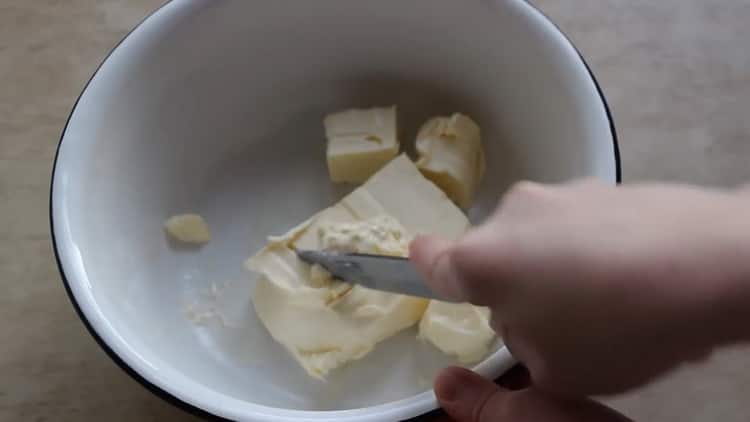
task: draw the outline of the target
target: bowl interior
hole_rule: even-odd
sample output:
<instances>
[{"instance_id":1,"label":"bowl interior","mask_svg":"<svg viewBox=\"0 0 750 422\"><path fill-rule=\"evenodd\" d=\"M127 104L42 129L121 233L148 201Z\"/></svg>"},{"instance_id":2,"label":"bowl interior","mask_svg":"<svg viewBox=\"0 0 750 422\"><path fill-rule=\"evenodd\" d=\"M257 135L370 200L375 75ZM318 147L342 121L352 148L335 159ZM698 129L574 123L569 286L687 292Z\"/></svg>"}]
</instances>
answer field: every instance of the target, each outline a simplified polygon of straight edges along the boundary
<instances>
[{"instance_id":1,"label":"bowl interior","mask_svg":"<svg viewBox=\"0 0 750 422\"><path fill-rule=\"evenodd\" d=\"M65 132L56 167L53 198L54 231L63 269L78 304L100 337L137 372L181 399L241 420L257 405L300 410L338 410L380 405L411 397L432 407L432 396L424 394L437 370L451 361L406 332L379 345L372 354L334 374L328 383L313 381L267 333L255 317L250 300L255 278L241 268L242 261L264 245L266 235L278 234L332 203L352 187L331 185L327 176L322 118L326 113L343 108L398 104L402 145L411 146L417 127L429 117L461 111L475 118L482 128L489 167L471 218L478 222L491 211L505 188L516 179L555 181L591 175L615 182L616 166L609 123L599 94L578 54L547 20L522 0L468 1L436 0L359 2L336 0L263 2L176 0L163 7L131 34L106 61L82 95ZM201 249L180 248L167 242L161 224L171 214L196 211L207 218L214 240ZM480 369L495 376L511 361L500 351ZM218 309L218 316L198 326L185 316L191 308L197 318Z\"/></svg>"}]
</instances>

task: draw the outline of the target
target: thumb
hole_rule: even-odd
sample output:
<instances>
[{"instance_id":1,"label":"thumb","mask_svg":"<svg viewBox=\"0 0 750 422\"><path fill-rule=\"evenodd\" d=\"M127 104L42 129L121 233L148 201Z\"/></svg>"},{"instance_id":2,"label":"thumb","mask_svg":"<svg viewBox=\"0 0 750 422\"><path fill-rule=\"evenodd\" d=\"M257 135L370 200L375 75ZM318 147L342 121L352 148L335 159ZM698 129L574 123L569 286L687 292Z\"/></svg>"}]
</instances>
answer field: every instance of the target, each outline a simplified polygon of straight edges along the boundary
<instances>
[{"instance_id":1,"label":"thumb","mask_svg":"<svg viewBox=\"0 0 750 422\"><path fill-rule=\"evenodd\" d=\"M504 421L503 417L506 413L506 404L511 392L502 388L471 371L458 367L451 367L442 371L435 381L435 392L441 406L449 416L457 422L491 422Z\"/></svg>"},{"instance_id":2,"label":"thumb","mask_svg":"<svg viewBox=\"0 0 750 422\"><path fill-rule=\"evenodd\" d=\"M435 382L435 392L442 408L456 422L512 422L535 421L580 422L632 422L631 420L609 408L589 399L566 399L553 397L531 388L515 391L506 390L464 368L453 367L443 370Z\"/></svg>"}]
</instances>

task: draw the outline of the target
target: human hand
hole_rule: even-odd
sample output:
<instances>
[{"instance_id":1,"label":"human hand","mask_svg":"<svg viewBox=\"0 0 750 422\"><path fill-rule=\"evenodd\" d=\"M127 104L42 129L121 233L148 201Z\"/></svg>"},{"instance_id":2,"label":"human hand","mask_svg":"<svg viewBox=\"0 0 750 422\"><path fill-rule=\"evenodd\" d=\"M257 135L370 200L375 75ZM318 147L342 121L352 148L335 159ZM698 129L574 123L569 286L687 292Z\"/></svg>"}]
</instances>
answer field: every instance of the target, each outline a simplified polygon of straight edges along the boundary
<instances>
[{"instance_id":1,"label":"human hand","mask_svg":"<svg viewBox=\"0 0 750 422\"><path fill-rule=\"evenodd\" d=\"M703 190L686 186L650 185L615 187L589 181L554 186L520 183L507 194L492 217L454 243L432 237L420 237L411 244L410 258L424 274L432 288L446 296L492 308L492 324L514 355L529 368L535 386L544 391L576 395L613 394L633 388L685 361L704 357L717 344L733 341L747 335L746 320L750 258L750 227L748 199L735 193Z\"/></svg>"},{"instance_id":2,"label":"human hand","mask_svg":"<svg viewBox=\"0 0 750 422\"><path fill-rule=\"evenodd\" d=\"M626 422L630 420L599 403L586 399L564 399L546 394L531 387L515 391L499 386L466 369L454 367L446 369L440 374L435 383L435 391L441 406L448 415L438 422Z\"/></svg>"}]
</instances>

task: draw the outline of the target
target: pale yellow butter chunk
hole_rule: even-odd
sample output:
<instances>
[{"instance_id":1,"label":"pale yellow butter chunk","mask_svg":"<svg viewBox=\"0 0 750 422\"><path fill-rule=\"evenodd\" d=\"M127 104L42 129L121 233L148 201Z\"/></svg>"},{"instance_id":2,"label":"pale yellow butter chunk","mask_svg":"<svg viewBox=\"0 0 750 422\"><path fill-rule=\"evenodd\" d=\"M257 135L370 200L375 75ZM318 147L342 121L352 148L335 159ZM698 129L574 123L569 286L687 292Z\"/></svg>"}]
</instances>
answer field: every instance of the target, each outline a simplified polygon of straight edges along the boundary
<instances>
[{"instance_id":1,"label":"pale yellow butter chunk","mask_svg":"<svg viewBox=\"0 0 750 422\"><path fill-rule=\"evenodd\" d=\"M211 237L208 226L204 219L200 215L194 214L183 214L173 216L166 220L164 224L165 229L170 236L175 239L185 243L198 244L204 244L210 241Z\"/></svg>"},{"instance_id":2,"label":"pale yellow butter chunk","mask_svg":"<svg viewBox=\"0 0 750 422\"><path fill-rule=\"evenodd\" d=\"M272 238L267 247L248 260L247 267L260 274L253 299L256 313L274 339L283 345L311 376L322 379L331 371L347 363L361 358L374 349L377 343L417 323L425 312L429 301L423 299L375 291L333 280L322 268L308 265L297 258L294 249L329 249L406 256L409 242L415 234L432 233L451 239L459 237L469 226L467 218L440 190L422 176L410 159L403 155L391 161L363 185L337 204L315 215L311 219L282 236Z\"/></svg>"},{"instance_id":3,"label":"pale yellow butter chunk","mask_svg":"<svg viewBox=\"0 0 750 422\"><path fill-rule=\"evenodd\" d=\"M397 129L396 106L384 108L353 109L332 114L325 117L324 123L327 140L327 159L330 178L334 182L362 183L399 153L399 144L397 138Z\"/></svg>"},{"instance_id":4,"label":"pale yellow butter chunk","mask_svg":"<svg viewBox=\"0 0 750 422\"><path fill-rule=\"evenodd\" d=\"M486 357L496 337L494 332L489 324L490 313L489 309L475 306L467 303L463 304L456 304L437 301L432 300L429 305L419 325L419 337L428 341L447 355L455 356L460 362L466 364L475 363Z\"/></svg>"},{"instance_id":5,"label":"pale yellow butter chunk","mask_svg":"<svg viewBox=\"0 0 750 422\"><path fill-rule=\"evenodd\" d=\"M419 157L417 165L426 176L447 193L449 197L461 207L465 209L470 207L485 170L485 161L481 139L481 134L479 126L467 116L456 113L449 117L435 117L424 124L418 132L416 143L416 147Z\"/></svg>"},{"instance_id":6,"label":"pale yellow butter chunk","mask_svg":"<svg viewBox=\"0 0 750 422\"><path fill-rule=\"evenodd\" d=\"M371 351L377 343L417 323L427 307L428 300L369 290L334 280L328 272L316 265L310 266L297 259L293 248L298 247L293 236L287 244L274 243L249 260L249 267L263 274L256 287L254 302L256 312L275 340L284 345L311 376L322 379L332 370L352 360L359 359ZM342 209L333 207L321 213L308 227L307 232L318 226L316 248L358 252L380 252L379 239L385 239L389 253L405 256L408 245L408 235L396 221L386 216L364 221L335 223L329 219Z\"/></svg>"}]
</instances>

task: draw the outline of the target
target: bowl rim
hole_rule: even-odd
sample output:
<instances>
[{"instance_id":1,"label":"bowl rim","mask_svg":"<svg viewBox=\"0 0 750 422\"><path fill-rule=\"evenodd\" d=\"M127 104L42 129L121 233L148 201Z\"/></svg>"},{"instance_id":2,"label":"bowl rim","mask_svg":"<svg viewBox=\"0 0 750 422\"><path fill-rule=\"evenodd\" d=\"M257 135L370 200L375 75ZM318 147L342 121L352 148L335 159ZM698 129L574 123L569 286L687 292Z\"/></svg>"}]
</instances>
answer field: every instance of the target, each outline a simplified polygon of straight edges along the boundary
<instances>
[{"instance_id":1,"label":"bowl rim","mask_svg":"<svg viewBox=\"0 0 750 422\"><path fill-rule=\"evenodd\" d=\"M124 361L102 337L96 330L82 308L71 287L69 279L65 272L62 262L59 241L55 236L54 200L55 178L61 149L68 127L82 97L103 66L114 52L136 31L146 22L153 18L156 14L172 4L174 0L168 0L149 13L113 46L100 62L83 87L72 107L59 138L54 158L50 179L49 211L50 236L55 259L65 291L78 316L91 336L112 361L131 377L148 390L165 401L189 413L207 420L228 421L230 420L201 408L182 399L149 381L145 377ZM536 6L526 0L516 0L527 7L555 30L557 34L575 52L591 79L600 99L609 125L612 142L615 170L614 179L617 184L622 183L622 173L618 137L613 116L603 90L590 66L585 59L580 51L558 25L554 22ZM439 407L411 419L412 421L425 420L432 416L442 412ZM496 354L507 349L502 348Z\"/></svg>"}]
</instances>

